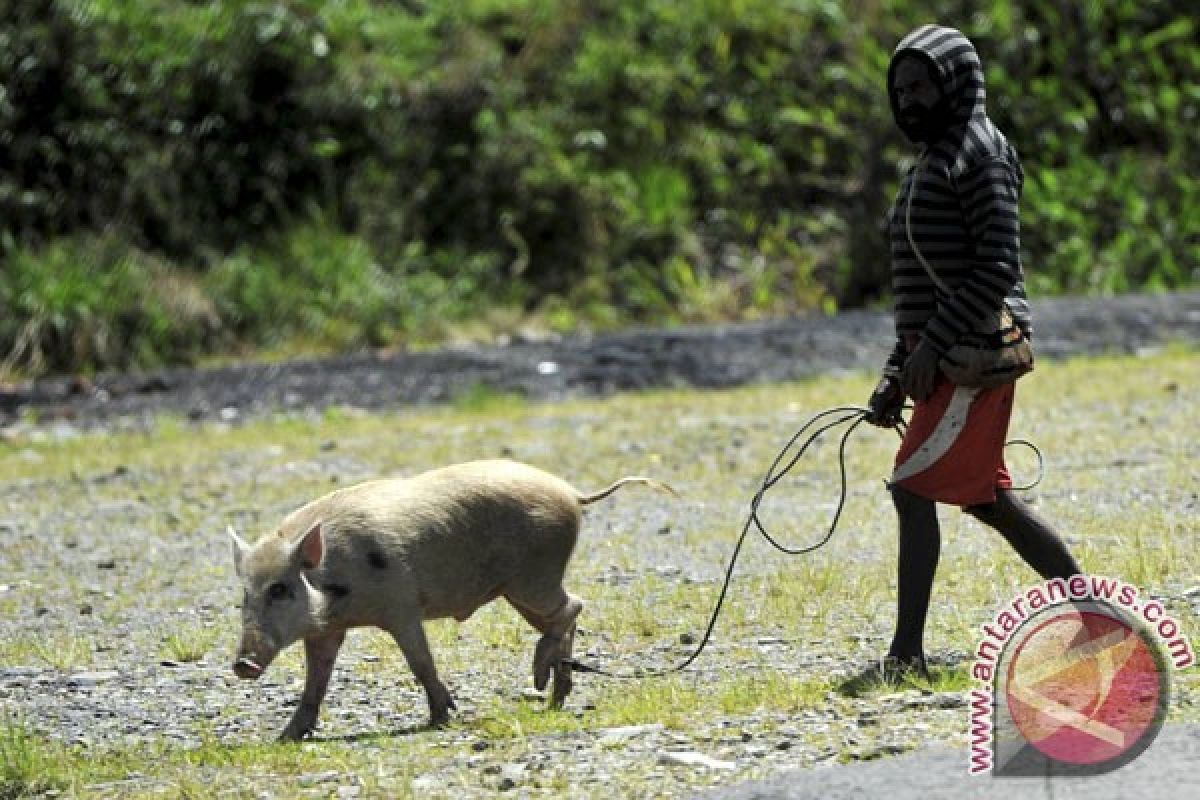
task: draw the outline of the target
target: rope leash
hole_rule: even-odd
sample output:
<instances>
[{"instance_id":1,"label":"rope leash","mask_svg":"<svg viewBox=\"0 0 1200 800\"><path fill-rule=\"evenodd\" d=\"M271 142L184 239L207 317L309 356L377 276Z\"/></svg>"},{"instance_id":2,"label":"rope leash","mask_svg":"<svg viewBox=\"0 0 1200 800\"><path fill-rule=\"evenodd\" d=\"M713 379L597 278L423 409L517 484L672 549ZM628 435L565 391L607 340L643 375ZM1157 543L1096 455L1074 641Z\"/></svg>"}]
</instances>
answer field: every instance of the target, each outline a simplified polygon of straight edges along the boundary
<instances>
[{"instance_id":1,"label":"rope leash","mask_svg":"<svg viewBox=\"0 0 1200 800\"><path fill-rule=\"evenodd\" d=\"M613 678L659 677L684 670L700 656L709 642L730 588L737 560L748 535L753 528L776 550L791 556L808 554L822 547L830 541L836 530L847 499L848 485L845 458L846 445L850 437L869 414L869 409L858 406L838 406L821 412L810 418L788 441L773 460L751 502L750 511L732 552L718 597L703 635L695 650L679 663L667 668L655 670L644 669L632 674L616 673L571 659L560 662L575 672L595 674ZM838 446L839 496L828 530L817 543L797 548L790 548L780 543L768 532L759 515L759 509L767 493L792 471L811 446L826 432L849 422L841 435ZM1019 491L1027 491L1037 486L1044 476L1044 458L1039 448L1027 439L1013 439L1004 445L1022 445L1033 451L1037 460L1037 474L1031 483L1013 489ZM794 454L787 458L799 439L820 423ZM902 439L907 429L902 418L893 428Z\"/></svg>"},{"instance_id":2,"label":"rope leash","mask_svg":"<svg viewBox=\"0 0 1200 800\"><path fill-rule=\"evenodd\" d=\"M1029 484L1022 486L1013 486L1013 491L1027 491L1031 490L1040 484L1045 474L1045 463L1042 451L1032 442L1026 439L1014 439L1005 442L1005 447L1012 445L1020 445L1026 447L1034 454L1037 464L1036 477Z\"/></svg>"}]
</instances>

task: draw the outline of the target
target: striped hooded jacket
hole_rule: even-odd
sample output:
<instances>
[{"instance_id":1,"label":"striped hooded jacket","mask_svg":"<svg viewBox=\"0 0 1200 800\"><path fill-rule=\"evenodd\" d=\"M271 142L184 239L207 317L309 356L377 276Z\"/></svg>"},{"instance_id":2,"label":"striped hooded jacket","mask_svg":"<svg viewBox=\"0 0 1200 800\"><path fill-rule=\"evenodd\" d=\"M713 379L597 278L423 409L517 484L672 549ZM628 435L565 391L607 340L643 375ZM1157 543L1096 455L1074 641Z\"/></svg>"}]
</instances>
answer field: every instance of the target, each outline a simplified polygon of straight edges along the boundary
<instances>
[{"instance_id":1,"label":"striped hooded jacket","mask_svg":"<svg viewBox=\"0 0 1200 800\"><path fill-rule=\"evenodd\" d=\"M888 92L894 116L898 112L892 84L898 58L915 54L932 65L932 74L950 103L951 123L940 137L924 147L917 164L903 180L890 215L890 235L893 289L897 342L885 370L897 371L905 361L905 336L919 335L940 354L946 353L965 332L976 330L987 314L1007 305L1019 327L1029 336L1032 328L1019 253L1018 203L1024 176L1017 154L986 114L984 72L972 43L956 29L928 25L911 32L898 44L889 67ZM910 215L912 236L924 258L951 292L939 298L936 286L914 254L905 229L905 212L913 192Z\"/></svg>"}]
</instances>

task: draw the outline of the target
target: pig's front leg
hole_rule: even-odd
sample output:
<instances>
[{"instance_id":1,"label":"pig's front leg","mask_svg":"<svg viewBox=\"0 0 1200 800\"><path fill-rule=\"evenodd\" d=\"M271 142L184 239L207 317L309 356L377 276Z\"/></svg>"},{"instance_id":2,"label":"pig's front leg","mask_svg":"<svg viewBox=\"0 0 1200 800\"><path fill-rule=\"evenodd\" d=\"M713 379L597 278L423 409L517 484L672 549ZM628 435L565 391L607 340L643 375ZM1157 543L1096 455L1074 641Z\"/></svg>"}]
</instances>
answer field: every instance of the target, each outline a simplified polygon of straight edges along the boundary
<instances>
[{"instance_id":1,"label":"pig's front leg","mask_svg":"<svg viewBox=\"0 0 1200 800\"><path fill-rule=\"evenodd\" d=\"M430 724L435 727L441 727L449 723L449 710L457 708L448 690L438 677L422 624L419 618L415 618L391 631L393 637L401 649L412 672L425 691L430 712Z\"/></svg>"},{"instance_id":2,"label":"pig's front leg","mask_svg":"<svg viewBox=\"0 0 1200 800\"><path fill-rule=\"evenodd\" d=\"M320 706L326 693L338 653L344 639L344 631L304 639L306 662L306 681L299 704L291 719L279 737L281 741L298 741L315 728Z\"/></svg>"}]
</instances>

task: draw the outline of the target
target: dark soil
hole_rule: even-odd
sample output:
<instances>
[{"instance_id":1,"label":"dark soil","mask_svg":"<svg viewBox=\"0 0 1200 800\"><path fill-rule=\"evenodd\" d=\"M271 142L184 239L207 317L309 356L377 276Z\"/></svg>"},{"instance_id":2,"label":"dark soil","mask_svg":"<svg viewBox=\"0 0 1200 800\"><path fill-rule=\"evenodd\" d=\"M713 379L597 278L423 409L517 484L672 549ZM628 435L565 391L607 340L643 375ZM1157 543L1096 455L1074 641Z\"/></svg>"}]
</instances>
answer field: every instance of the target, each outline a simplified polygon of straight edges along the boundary
<instances>
[{"instance_id":1,"label":"dark soil","mask_svg":"<svg viewBox=\"0 0 1200 800\"><path fill-rule=\"evenodd\" d=\"M141 374L105 374L92 379L52 377L13 387L0 387L0 426L23 418L40 423L62 422L87 427L136 423L163 412L196 419L249 417L266 413L344 406L375 410L452 401L473 391L514 393L538 402L630 390L670 387L718 388L793 380L833 371L874 369L881 365L892 341L891 316L885 312L853 311L830 317L812 317L725 326L648 330L420 352L356 354L275 364L251 364L212 369L173 369ZM1040 358L1053 358L1104 353L1134 353L1173 342L1200 343L1200 291L1155 295L1134 295L1106 298L1054 298L1037 301L1035 344Z\"/></svg>"}]
</instances>

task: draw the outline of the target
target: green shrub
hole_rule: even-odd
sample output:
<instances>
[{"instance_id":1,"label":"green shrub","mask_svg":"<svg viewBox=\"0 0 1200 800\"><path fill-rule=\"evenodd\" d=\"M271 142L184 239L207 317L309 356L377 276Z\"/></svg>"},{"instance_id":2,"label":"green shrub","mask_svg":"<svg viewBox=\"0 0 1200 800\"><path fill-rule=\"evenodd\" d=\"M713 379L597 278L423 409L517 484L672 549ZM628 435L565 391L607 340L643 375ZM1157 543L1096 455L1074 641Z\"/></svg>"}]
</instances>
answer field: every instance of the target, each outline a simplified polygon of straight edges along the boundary
<instances>
[{"instance_id":1,"label":"green shrub","mask_svg":"<svg viewBox=\"0 0 1200 800\"><path fill-rule=\"evenodd\" d=\"M352 102L336 86L320 22L295 4L244 2L183 4L162 0L140 3L33 0L14 5L1 23L6 47L0 48L0 79L3 83L0 123L10 133L11 170L0 169L0 213L5 232L24 243L79 230L118 230L136 246L161 251L187 264L203 263L206 252L228 250L270 228L285 226L310 197L334 191L332 176L358 128Z\"/></svg>"},{"instance_id":2,"label":"green shrub","mask_svg":"<svg viewBox=\"0 0 1200 800\"><path fill-rule=\"evenodd\" d=\"M227 2L32 0L5 6L0 33L0 255L23 275L0 309L0 353L31 371L188 360L232 344L279 347L290 338L326 348L432 341L493 312L534 316L559 329L778 315L883 302L890 288L885 218L909 149L891 121L883 83L891 48L906 31L933 18L961 27L976 43L988 70L990 112L1022 153L1027 177L1022 219L1024 254L1034 292L1108 292L1192 286L1200 268L1196 176L1200 169L1200 64L1195 17L1168 0L1049 4L1027 0L641 0L440 0L388 4L367 0L231 0ZM208 292L222 336L187 317L135 309L133 326L108 316L156 290L133 287L138 272ZM30 278L43 257L52 276L95 240L111 253L69 268L113 284L111 300L65 299L55 280Z\"/></svg>"},{"instance_id":3,"label":"green shrub","mask_svg":"<svg viewBox=\"0 0 1200 800\"><path fill-rule=\"evenodd\" d=\"M112 237L83 236L56 240L43 248L13 248L0 275L0 305L8 311L0 319L0 342L9 343L0 370L39 372L49 367L75 371L142 366L185 361L214 348L219 322L207 296L183 274L168 269L155 258L129 248L124 242Z\"/></svg>"},{"instance_id":4,"label":"green shrub","mask_svg":"<svg viewBox=\"0 0 1200 800\"><path fill-rule=\"evenodd\" d=\"M207 274L207 287L226 323L238 337L264 346L278 345L283 340L298 338L337 347L349 347L359 344L378 345L392 340L398 327L399 282L380 268L363 239L339 233L318 222L294 227L257 245L243 248L221 262Z\"/></svg>"},{"instance_id":5,"label":"green shrub","mask_svg":"<svg viewBox=\"0 0 1200 800\"><path fill-rule=\"evenodd\" d=\"M59 744L50 742L37 734L22 718L12 718L7 711L0 720L0 798L23 798L60 792L65 783L62 762L66 748Z\"/></svg>"}]
</instances>

